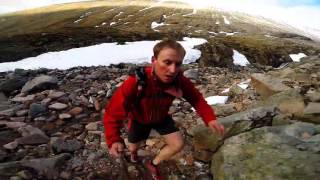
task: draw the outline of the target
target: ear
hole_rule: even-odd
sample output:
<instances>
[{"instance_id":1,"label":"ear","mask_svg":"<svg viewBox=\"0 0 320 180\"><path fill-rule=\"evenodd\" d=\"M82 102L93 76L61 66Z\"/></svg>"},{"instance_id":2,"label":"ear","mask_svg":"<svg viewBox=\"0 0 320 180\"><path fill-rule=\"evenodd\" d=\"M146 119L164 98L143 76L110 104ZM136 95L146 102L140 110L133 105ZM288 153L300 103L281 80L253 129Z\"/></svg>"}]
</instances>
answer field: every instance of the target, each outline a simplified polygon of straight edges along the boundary
<instances>
[{"instance_id":1,"label":"ear","mask_svg":"<svg viewBox=\"0 0 320 180\"><path fill-rule=\"evenodd\" d=\"M157 60L155 56L152 56L151 61L152 64L154 64Z\"/></svg>"}]
</instances>

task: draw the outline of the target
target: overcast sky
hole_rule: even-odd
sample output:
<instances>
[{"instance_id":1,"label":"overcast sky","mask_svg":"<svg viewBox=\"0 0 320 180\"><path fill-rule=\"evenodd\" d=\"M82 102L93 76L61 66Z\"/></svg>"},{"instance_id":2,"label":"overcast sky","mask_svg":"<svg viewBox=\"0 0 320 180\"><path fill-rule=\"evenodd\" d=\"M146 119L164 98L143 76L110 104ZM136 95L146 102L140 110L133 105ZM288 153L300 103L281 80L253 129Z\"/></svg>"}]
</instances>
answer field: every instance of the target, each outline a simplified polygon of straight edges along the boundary
<instances>
[{"instance_id":1,"label":"overcast sky","mask_svg":"<svg viewBox=\"0 0 320 180\"><path fill-rule=\"evenodd\" d=\"M244 12L250 14L257 15L261 15L265 17L285 23L301 29L307 30L316 34L320 37L320 0L177 0L180 1L184 1L194 5L196 7L207 7L210 5L223 9ZM9 12L30 8L43 6L51 4L60 3L80 1L81 0L0 0L0 13ZM164 0L158 0L161 1L166 1Z\"/></svg>"}]
</instances>

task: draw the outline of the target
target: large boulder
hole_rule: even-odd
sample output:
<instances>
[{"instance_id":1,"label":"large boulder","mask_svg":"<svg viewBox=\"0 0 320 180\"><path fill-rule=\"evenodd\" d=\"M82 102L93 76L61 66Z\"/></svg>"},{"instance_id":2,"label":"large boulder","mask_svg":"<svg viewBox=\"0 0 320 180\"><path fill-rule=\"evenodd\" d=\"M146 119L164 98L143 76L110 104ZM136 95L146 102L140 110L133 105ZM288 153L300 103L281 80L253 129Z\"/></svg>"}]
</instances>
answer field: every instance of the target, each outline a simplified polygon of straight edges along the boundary
<instances>
[{"instance_id":1,"label":"large boulder","mask_svg":"<svg viewBox=\"0 0 320 180\"><path fill-rule=\"evenodd\" d=\"M0 84L0 91L1 91L7 95L9 95L16 90L22 89L20 88L24 86L23 85L29 80L25 77L19 76L12 76L12 77L2 81Z\"/></svg>"},{"instance_id":2,"label":"large boulder","mask_svg":"<svg viewBox=\"0 0 320 180\"><path fill-rule=\"evenodd\" d=\"M251 75L251 81L253 86L257 92L259 94L265 99L274 94L285 91L290 89L291 88L287 86L282 83L279 79L275 78L274 77L259 73L255 73Z\"/></svg>"},{"instance_id":3,"label":"large boulder","mask_svg":"<svg viewBox=\"0 0 320 180\"><path fill-rule=\"evenodd\" d=\"M302 122L290 125L273 127L264 127L234 136L226 140L224 144L213 157L212 162L211 171L214 175L214 179L218 180L229 179L243 179L247 180L254 179L290 179L294 180L305 179L318 179L320 170L320 158L319 154L320 150L320 134L317 134L316 126L308 123L300 123Z\"/></svg>"},{"instance_id":4,"label":"large boulder","mask_svg":"<svg viewBox=\"0 0 320 180\"><path fill-rule=\"evenodd\" d=\"M47 179L56 179L60 176L59 171L62 169L58 169L69 159L70 159L71 155L67 153L63 153L56 156L51 157L47 158L34 159L18 161L9 162L0 164L0 171L1 177L5 179L9 179L11 176L16 175L19 171L26 170L30 172L34 172L37 174L41 174L45 175Z\"/></svg>"},{"instance_id":5,"label":"large boulder","mask_svg":"<svg viewBox=\"0 0 320 180\"><path fill-rule=\"evenodd\" d=\"M233 53L232 49L225 45L220 43L207 43L200 46L201 53L201 57L199 61L200 66L205 66L203 67L209 66L228 67L232 67L233 65Z\"/></svg>"},{"instance_id":6,"label":"large boulder","mask_svg":"<svg viewBox=\"0 0 320 180\"><path fill-rule=\"evenodd\" d=\"M261 106L275 106L283 113L288 113L296 115L302 115L305 107L304 100L303 96L300 94L300 90L296 89L290 89L290 90L279 93L274 95L263 101L258 102L252 106L258 107Z\"/></svg>"},{"instance_id":7,"label":"large boulder","mask_svg":"<svg viewBox=\"0 0 320 180\"><path fill-rule=\"evenodd\" d=\"M203 125L199 125L195 127L191 130L193 137L193 142L196 149L201 150L206 150L215 151L223 144L223 140L230 137L255 128L270 125L272 124L273 117L275 117L280 112L274 107L259 107L261 108L252 109L239 113L233 114L233 115L218 119L220 123L224 124L226 131L225 135L222 137L214 133L208 128Z\"/></svg>"},{"instance_id":8,"label":"large boulder","mask_svg":"<svg viewBox=\"0 0 320 180\"><path fill-rule=\"evenodd\" d=\"M45 75L41 75L41 76L36 77L33 79L27 82L22 88L21 92L23 93L27 93L33 91L41 90L45 90L51 88L56 87L58 82L57 78L55 77Z\"/></svg>"}]
</instances>

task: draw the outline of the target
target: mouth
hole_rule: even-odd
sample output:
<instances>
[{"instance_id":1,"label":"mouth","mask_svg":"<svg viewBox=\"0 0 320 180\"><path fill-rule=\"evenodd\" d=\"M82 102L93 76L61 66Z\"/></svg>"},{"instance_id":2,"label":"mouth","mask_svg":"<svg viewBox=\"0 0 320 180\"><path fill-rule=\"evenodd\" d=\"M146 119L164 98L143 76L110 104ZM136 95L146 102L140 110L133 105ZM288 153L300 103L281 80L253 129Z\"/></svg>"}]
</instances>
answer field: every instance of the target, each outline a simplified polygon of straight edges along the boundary
<instances>
[{"instance_id":1,"label":"mouth","mask_svg":"<svg viewBox=\"0 0 320 180\"><path fill-rule=\"evenodd\" d=\"M169 80L175 79L173 78L176 76L173 75L166 75L165 78Z\"/></svg>"}]
</instances>

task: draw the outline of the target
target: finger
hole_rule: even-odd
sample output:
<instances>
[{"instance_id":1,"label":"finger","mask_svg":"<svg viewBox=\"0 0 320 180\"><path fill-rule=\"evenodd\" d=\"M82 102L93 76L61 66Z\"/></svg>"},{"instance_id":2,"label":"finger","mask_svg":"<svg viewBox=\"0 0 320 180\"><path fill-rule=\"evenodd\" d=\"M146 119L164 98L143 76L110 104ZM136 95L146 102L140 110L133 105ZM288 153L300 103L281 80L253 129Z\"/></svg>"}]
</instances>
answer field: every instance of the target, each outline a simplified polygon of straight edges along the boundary
<instances>
[{"instance_id":1,"label":"finger","mask_svg":"<svg viewBox=\"0 0 320 180\"><path fill-rule=\"evenodd\" d=\"M224 126L220 124L219 125L219 126L221 134L222 136L224 133Z\"/></svg>"}]
</instances>

